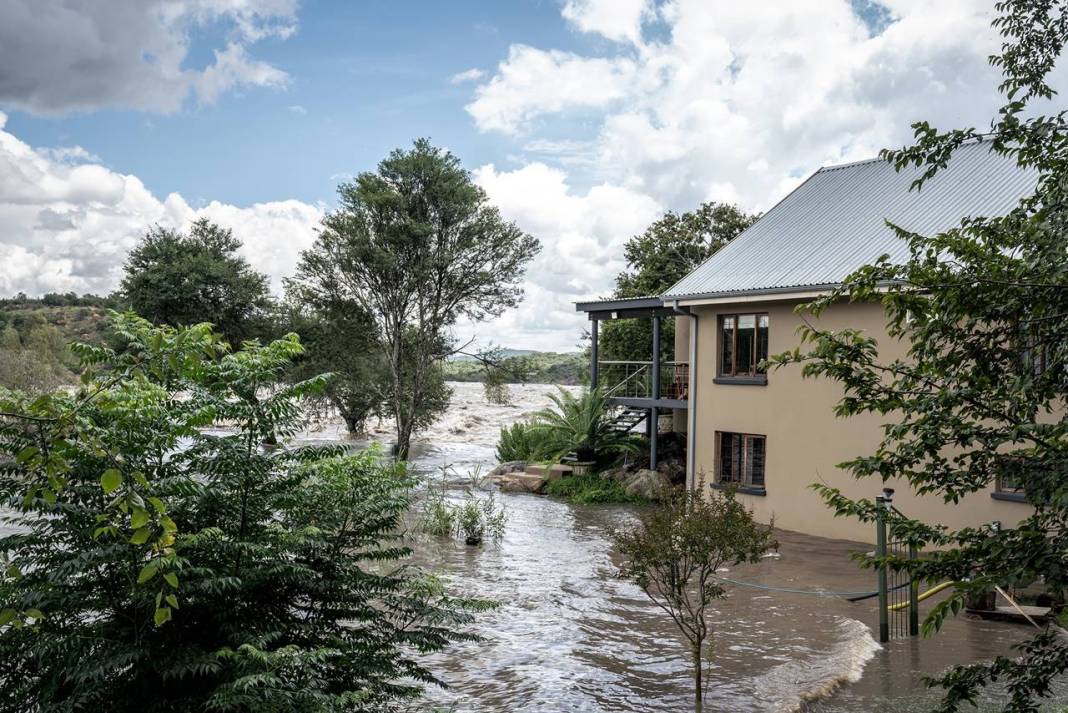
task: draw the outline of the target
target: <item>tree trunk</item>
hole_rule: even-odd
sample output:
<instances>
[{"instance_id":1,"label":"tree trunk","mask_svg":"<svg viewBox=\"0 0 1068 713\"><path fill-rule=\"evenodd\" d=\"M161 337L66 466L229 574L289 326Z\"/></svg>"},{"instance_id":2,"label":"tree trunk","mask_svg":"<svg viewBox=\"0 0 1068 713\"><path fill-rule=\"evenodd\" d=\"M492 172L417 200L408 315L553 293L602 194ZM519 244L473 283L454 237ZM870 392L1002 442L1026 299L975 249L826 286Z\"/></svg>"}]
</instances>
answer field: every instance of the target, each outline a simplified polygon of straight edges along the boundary
<instances>
[{"instance_id":1,"label":"tree trunk","mask_svg":"<svg viewBox=\"0 0 1068 713\"><path fill-rule=\"evenodd\" d=\"M699 713L702 711L703 697L703 671L701 651L701 646L698 644L693 647L692 655L694 670L694 680L695 710Z\"/></svg>"},{"instance_id":2,"label":"tree trunk","mask_svg":"<svg viewBox=\"0 0 1068 713\"><path fill-rule=\"evenodd\" d=\"M359 422L355 416L347 413L343 413L342 416L346 426L347 432L349 436L354 436L358 433Z\"/></svg>"}]
</instances>

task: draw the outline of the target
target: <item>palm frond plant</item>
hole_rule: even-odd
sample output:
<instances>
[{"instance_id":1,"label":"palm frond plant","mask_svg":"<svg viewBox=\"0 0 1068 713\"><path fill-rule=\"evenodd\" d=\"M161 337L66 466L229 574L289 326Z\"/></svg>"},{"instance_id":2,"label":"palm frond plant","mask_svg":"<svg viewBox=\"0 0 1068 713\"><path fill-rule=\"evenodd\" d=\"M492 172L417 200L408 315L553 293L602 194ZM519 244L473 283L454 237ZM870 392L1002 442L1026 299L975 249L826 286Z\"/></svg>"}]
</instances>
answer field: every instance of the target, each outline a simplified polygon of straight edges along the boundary
<instances>
[{"instance_id":1,"label":"palm frond plant","mask_svg":"<svg viewBox=\"0 0 1068 713\"><path fill-rule=\"evenodd\" d=\"M608 398L600 388L584 389L577 394L558 387L558 393L550 396L553 405L534 414L532 429L543 438L549 459L557 460L571 452L616 453L639 453L640 447L635 437L629 434L612 429L608 411Z\"/></svg>"}]
</instances>

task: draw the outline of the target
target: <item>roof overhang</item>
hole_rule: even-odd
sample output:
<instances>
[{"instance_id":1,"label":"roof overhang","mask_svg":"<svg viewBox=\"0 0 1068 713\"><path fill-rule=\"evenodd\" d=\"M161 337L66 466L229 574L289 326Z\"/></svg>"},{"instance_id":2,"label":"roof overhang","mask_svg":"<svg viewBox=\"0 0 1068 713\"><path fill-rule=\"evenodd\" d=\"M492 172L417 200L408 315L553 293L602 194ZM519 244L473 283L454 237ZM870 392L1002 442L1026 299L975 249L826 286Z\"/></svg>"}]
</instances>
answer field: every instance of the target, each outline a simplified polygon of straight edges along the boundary
<instances>
[{"instance_id":1,"label":"roof overhang","mask_svg":"<svg viewBox=\"0 0 1068 713\"><path fill-rule=\"evenodd\" d=\"M658 297L641 297L626 299L613 299L583 302L576 303L576 311L587 313L590 320L607 320L641 318L649 318L659 316L671 316L681 314L685 314L689 311L680 306L669 305L662 299Z\"/></svg>"}]
</instances>

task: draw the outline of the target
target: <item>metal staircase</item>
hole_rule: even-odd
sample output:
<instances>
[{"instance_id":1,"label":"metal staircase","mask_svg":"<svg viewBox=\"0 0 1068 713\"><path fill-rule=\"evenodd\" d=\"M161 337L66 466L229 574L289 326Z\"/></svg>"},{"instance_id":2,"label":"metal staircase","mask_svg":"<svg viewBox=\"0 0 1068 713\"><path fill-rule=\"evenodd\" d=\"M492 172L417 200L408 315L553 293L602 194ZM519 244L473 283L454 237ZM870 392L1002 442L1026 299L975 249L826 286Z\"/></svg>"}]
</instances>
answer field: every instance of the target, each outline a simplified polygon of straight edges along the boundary
<instances>
[{"instance_id":1,"label":"metal staircase","mask_svg":"<svg viewBox=\"0 0 1068 713\"><path fill-rule=\"evenodd\" d=\"M632 431L648 418L650 410L643 408L628 406L624 406L620 410L612 419L607 427L611 430L620 433L628 433Z\"/></svg>"}]
</instances>

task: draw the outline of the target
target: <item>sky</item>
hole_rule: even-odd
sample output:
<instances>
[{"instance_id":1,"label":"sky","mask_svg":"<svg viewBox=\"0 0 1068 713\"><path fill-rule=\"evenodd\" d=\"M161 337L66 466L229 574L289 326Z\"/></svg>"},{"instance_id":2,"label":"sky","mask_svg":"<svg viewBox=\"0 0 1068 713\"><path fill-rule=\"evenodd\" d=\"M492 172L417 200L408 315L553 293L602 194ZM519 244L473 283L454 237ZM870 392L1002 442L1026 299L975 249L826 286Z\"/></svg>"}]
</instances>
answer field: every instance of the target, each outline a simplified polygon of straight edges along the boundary
<instances>
[{"instance_id":1,"label":"sky","mask_svg":"<svg viewBox=\"0 0 1068 713\"><path fill-rule=\"evenodd\" d=\"M991 25L993 0L765 0L743 3L732 0L138 0L0 0L0 293L109 292L118 286L126 253L152 224L181 229L203 215L234 231L250 264L268 275L277 294L335 200L335 187L420 136L456 154L504 216L540 240L544 249L527 271L524 304L490 323L458 325L458 337L514 348L565 350L577 348L585 324L572 302L608 294L624 265L622 245L667 210L686 211L707 200L730 201L749 211L765 211L820 166L874 157L880 149L909 143L912 123L923 119L943 128L987 126L998 105L997 76L986 60L1000 45Z\"/></svg>"}]
</instances>

